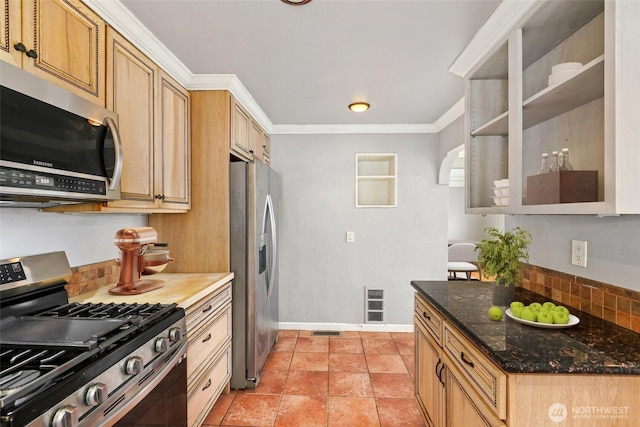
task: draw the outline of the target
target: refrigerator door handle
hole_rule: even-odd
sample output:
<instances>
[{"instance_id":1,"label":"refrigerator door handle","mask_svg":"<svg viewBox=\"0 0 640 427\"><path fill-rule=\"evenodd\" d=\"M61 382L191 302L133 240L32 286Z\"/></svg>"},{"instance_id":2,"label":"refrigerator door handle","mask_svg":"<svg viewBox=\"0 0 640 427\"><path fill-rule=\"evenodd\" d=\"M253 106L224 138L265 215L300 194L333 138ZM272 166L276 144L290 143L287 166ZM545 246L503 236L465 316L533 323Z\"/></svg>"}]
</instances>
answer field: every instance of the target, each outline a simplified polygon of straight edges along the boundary
<instances>
[{"instance_id":1,"label":"refrigerator door handle","mask_svg":"<svg viewBox=\"0 0 640 427\"><path fill-rule=\"evenodd\" d=\"M277 234L276 230L275 213L273 207L273 203L271 195L267 195L266 200L263 221L263 228L262 233L266 233L267 215L270 221L271 227L271 236L273 253L271 259L271 267L268 273L268 299L270 299L274 288L275 270L277 263L277 249L276 238Z\"/></svg>"}]
</instances>

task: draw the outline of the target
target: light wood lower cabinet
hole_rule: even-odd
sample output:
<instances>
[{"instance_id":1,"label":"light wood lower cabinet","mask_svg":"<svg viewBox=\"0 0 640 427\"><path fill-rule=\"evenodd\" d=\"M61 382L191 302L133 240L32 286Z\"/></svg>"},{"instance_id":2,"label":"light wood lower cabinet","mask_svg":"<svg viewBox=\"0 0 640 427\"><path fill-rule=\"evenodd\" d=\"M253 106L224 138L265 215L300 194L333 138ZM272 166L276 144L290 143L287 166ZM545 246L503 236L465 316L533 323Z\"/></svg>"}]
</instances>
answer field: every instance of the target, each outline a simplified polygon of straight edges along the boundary
<instances>
[{"instance_id":1,"label":"light wood lower cabinet","mask_svg":"<svg viewBox=\"0 0 640 427\"><path fill-rule=\"evenodd\" d=\"M583 427L603 426L630 427L637 425L637 397L640 393L640 377L632 375L522 374L508 374L478 350L476 346L439 314L437 310L416 293L414 311L416 364L415 375L415 392L417 401L428 426L466 427L471 426L514 426L569 425Z\"/></svg>"},{"instance_id":2,"label":"light wood lower cabinet","mask_svg":"<svg viewBox=\"0 0 640 427\"><path fill-rule=\"evenodd\" d=\"M187 417L189 426L200 426L223 391L228 392L231 372L231 333L232 329L231 302L231 281L220 288L213 294L186 308L187 336L188 341L187 360L187 392L188 398Z\"/></svg>"},{"instance_id":3,"label":"light wood lower cabinet","mask_svg":"<svg viewBox=\"0 0 640 427\"><path fill-rule=\"evenodd\" d=\"M444 413L444 385L441 379L442 371L444 365L441 356L442 351L440 347L430 335L420 317L416 315L415 320L415 357L416 361L415 378L415 388L417 401L428 426L433 427L443 425Z\"/></svg>"}]
</instances>

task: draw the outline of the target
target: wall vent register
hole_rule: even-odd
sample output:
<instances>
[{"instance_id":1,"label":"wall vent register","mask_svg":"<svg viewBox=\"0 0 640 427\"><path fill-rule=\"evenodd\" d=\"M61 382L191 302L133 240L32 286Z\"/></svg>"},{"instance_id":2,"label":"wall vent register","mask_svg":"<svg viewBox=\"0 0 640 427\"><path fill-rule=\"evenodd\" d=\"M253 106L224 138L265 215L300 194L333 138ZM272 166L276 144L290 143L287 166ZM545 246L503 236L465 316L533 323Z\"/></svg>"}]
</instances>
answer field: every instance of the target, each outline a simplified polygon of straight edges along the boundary
<instances>
[{"instance_id":1,"label":"wall vent register","mask_svg":"<svg viewBox=\"0 0 640 427\"><path fill-rule=\"evenodd\" d=\"M378 289L371 289L365 288L365 303L366 305L365 310L366 314L365 323L384 323L384 290Z\"/></svg>"}]
</instances>

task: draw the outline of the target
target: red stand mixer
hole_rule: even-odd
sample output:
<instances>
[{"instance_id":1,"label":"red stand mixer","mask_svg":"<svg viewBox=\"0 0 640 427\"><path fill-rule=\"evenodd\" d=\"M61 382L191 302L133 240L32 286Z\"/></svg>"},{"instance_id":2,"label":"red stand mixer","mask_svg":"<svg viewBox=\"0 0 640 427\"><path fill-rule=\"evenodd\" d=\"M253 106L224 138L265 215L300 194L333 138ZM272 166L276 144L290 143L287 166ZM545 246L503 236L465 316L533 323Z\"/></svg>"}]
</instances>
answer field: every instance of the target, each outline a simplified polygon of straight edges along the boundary
<instances>
[{"instance_id":1,"label":"red stand mixer","mask_svg":"<svg viewBox=\"0 0 640 427\"><path fill-rule=\"evenodd\" d=\"M155 274L163 269L168 263L174 260L168 256L169 250L148 249L157 242L157 231L151 227L139 227L118 230L114 238L114 243L120 250L121 256L117 261L121 268L119 280L116 287L109 290L109 294L120 295L134 295L144 293L164 286L164 280L142 280L141 275Z\"/></svg>"}]
</instances>

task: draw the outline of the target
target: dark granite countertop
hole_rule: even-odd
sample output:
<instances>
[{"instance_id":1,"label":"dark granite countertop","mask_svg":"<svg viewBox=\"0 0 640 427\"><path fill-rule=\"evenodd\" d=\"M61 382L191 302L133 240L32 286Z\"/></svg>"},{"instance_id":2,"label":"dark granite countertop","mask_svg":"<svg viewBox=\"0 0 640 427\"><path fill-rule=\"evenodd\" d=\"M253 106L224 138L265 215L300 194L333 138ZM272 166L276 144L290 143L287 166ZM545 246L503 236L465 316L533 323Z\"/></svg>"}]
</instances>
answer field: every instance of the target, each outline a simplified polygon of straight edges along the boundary
<instances>
[{"instance_id":1,"label":"dark granite countertop","mask_svg":"<svg viewBox=\"0 0 640 427\"><path fill-rule=\"evenodd\" d=\"M510 289L515 293L505 296L500 294L504 290L489 282L441 281L412 281L411 285L442 314L445 319L459 330L483 352L507 373L547 373L640 375L640 334L580 311L570 308L571 313L581 319L577 325L564 329L542 329L518 323L504 315L500 321L496 322L489 319L487 312L492 305L499 305L506 309L512 300L522 301L525 305L535 301L541 302L548 301L544 297L519 287Z\"/></svg>"}]
</instances>

